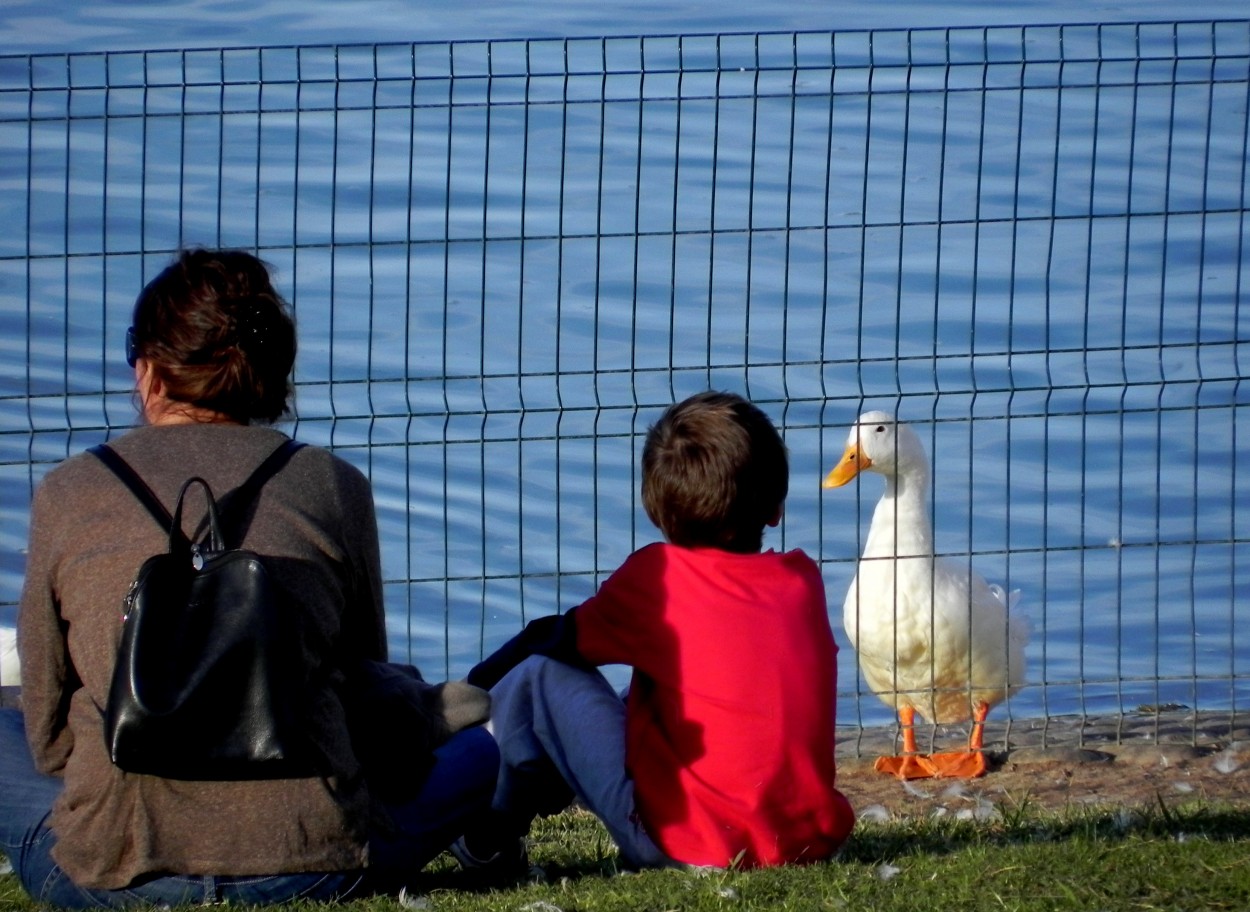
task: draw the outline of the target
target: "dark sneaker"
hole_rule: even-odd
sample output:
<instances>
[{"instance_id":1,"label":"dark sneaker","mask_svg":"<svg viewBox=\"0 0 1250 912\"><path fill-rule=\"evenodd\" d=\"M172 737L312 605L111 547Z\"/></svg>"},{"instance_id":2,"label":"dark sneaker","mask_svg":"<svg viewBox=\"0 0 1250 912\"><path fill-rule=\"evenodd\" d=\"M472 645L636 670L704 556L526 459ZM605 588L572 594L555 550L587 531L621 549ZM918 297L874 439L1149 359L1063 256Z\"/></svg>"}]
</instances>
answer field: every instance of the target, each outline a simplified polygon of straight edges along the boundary
<instances>
[{"instance_id":1,"label":"dark sneaker","mask_svg":"<svg viewBox=\"0 0 1250 912\"><path fill-rule=\"evenodd\" d=\"M538 865L530 865L524 839L520 837L485 857L480 857L470 849L463 835L448 848L464 871L477 872L493 880L545 882L545 873Z\"/></svg>"}]
</instances>

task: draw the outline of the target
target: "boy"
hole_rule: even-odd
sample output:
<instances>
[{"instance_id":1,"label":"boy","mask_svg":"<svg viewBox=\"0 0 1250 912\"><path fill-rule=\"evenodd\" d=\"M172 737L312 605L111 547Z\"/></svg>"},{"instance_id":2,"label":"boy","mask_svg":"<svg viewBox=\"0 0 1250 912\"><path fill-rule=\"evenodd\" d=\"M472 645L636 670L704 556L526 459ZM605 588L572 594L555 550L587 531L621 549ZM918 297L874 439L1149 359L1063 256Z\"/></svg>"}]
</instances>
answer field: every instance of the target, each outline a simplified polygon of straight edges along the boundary
<instances>
[{"instance_id":1,"label":"boy","mask_svg":"<svg viewBox=\"0 0 1250 912\"><path fill-rule=\"evenodd\" d=\"M536 814L558 812L574 795L604 822L629 867L683 865L751 867L827 859L836 853L852 829L855 815L835 784L834 748L836 653L818 566L802 552L761 552L764 527L779 524L788 487L787 455L781 437L761 410L733 393L704 392L670 407L648 434L644 446L642 496L646 512L667 540L638 549L588 601L566 613L537 620L470 672L469 682L492 689L492 731L502 751L501 771L491 811L453 849L462 865L517 873L525 870L524 836ZM630 664L634 672L624 703L593 665Z\"/></svg>"}]
</instances>

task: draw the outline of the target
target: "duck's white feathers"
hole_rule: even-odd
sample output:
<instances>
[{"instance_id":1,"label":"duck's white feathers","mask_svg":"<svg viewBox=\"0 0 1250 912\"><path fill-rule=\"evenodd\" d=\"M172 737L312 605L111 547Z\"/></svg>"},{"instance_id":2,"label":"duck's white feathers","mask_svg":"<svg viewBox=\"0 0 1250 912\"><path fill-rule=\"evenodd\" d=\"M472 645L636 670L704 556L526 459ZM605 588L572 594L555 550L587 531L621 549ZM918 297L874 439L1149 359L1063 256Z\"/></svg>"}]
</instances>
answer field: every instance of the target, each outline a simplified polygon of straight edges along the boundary
<instances>
[{"instance_id":1,"label":"duck's white feathers","mask_svg":"<svg viewBox=\"0 0 1250 912\"><path fill-rule=\"evenodd\" d=\"M884 412L862 414L847 446L858 445L863 463L886 478L886 489L875 510L865 547L844 603L844 625L870 689L895 709L909 705L931 722L954 723L969 720L978 701L994 705L1023 685L1028 624L1010 611L1020 596L987 583L966 561L935 557L927 501L928 463L918 436Z\"/></svg>"}]
</instances>

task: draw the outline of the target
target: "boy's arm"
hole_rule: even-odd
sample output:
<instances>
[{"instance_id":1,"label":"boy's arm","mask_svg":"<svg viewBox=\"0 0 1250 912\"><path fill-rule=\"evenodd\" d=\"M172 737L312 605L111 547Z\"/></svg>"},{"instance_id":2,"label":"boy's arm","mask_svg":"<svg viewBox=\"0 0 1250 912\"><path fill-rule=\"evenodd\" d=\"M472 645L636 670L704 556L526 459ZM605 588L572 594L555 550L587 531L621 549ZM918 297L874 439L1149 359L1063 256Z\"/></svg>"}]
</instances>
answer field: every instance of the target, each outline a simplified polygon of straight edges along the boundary
<instances>
[{"instance_id":1,"label":"boy's arm","mask_svg":"<svg viewBox=\"0 0 1250 912\"><path fill-rule=\"evenodd\" d=\"M548 616L532 621L517 635L471 670L467 679L470 684L489 689L511 669L531 655L540 655L583 668L604 664L637 664L638 658L650 649L652 637L650 632L662 626L664 574L666 552L661 544L653 543L635 552L605 580L596 593L584 602L561 615Z\"/></svg>"},{"instance_id":2,"label":"boy's arm","mask_svg":"<svg viewBox=\"0 0 1250 912\"><path fill-rule=\"evenodd\" d=\"M491 688L510 670L531 655L540 655L559 660L572 665L583 666L587 664L577 650L575 609L561 615L552 615L536 619L525 626L522 631L477 665L468 673L467 680L470 684L487 689Z\"/></svg>"}]
</instances>

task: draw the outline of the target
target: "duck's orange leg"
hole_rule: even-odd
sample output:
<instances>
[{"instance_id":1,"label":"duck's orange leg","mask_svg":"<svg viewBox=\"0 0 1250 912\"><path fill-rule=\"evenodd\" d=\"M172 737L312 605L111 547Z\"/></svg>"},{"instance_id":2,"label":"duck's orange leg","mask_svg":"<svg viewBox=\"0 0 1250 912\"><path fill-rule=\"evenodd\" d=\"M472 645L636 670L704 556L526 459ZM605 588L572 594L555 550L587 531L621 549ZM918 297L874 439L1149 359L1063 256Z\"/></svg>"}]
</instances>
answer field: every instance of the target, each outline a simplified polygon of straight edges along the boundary
<instances>
[{"instance_id":1,"label":"duck's orange leg","mask_svg":"<svg viewBox=\"0 0 1250 912\"><path fill-rule=\"evenodd\" d=\"M902 779L931 778L977 778L986 772L987 767L983 751L983 730L989 707L985 702L978 702L974 710L973 725L970 733L968 750L963 752L947 752L924 755L917 752L914 728L914 710L909 707L901 708L898 713L903 737L903 753L899 756L878 758L873 766L877 771L890 774Z\"/></svg>"},{"instance_id":2,"label":"duck's orange leg","mask_svg":"<svg viewBox=\"0 0 1250 912\"><path fill-rule=\"evenodd\" d=\"M984 726L990 706L984 701L978 701L974 709L973 727L970 733L969 744L970 751L981 751L983 747L983 734Z\"/></svg>"},{"instance_id":3,"label":"duck's orange leg","mask_svg":"<svg viewBox=\"0 0 1250 912\"><path fill-rule=\"evenodd\" d=\"M967 751L932 754L929 758L935 769L934 776L952 778L976 778L984 775L987 769L983 748L983 731L989 707L984 701L978 701L975 707Z\"/></svg>"},{"instance_id":4,"label":"duck's orange leg","mask_svg":"<svg viewBox=\"0 0 1250 912\"><path fill-rule=\"evenodd\" d=\"M874 769L879 772L893 775L900 779L932 778L935 774L929 757L918 753L914 729L915 710L911 707L899 707L898 714L903 741L903 750L900 755L878 757L874 764Z\"/></svg>"}]
</instances>

